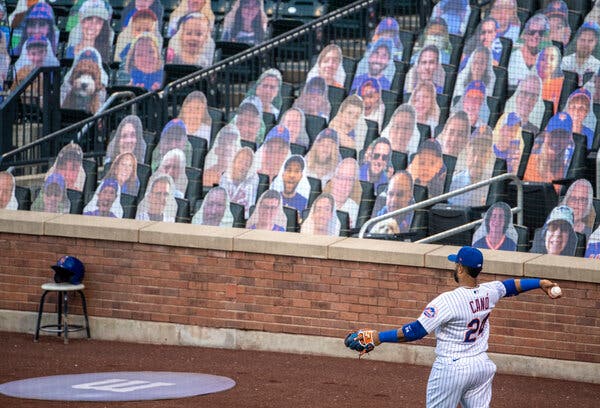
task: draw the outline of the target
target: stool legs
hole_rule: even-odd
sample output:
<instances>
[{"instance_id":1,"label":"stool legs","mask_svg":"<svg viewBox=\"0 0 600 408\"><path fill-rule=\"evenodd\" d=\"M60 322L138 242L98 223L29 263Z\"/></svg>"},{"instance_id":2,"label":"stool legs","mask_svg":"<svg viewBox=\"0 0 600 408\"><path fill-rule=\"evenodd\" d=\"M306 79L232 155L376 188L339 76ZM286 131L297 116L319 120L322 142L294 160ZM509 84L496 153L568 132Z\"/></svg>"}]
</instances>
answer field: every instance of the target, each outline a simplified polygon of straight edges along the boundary
<instances>
[{"instance_id":1,"label":"stool legs","mask_svg":"<svg viewBox=\"0 0 600 408\"><path fill-rule=\"evenodd\" d=\"M38 309L38 317L36 325L36 329L34 337L34 342L37 342L39 339L39 334L42 316L45 299L48 293L48 291L44 291L44 292L40 300L40 303Z\"/></svg>"},{"instance_id":2,"label":"stool legs","mask_svg":"<svg viewBox=\"0 0 600 408\"><path fill-rule=\"evenodd\" d=\"M64 344L68 344L69 320L68 322L68 293L66 292L60 292L59 295L63 300L64 306L64 322L62 326L63 332L63 336Z\"/></svg>"},{"instance_id":3,"label":"stool legs","mask_svg":"<svg viewBox=\"0 0 600 408\"><path fill-rule=\"evenodd\" d=\"M80 296L82 301L82 306L85 322L86 328L87 338L91 338L89 322L88 316L87 309L86 299L84 294L81 290L77 292L81 295Z\"/></svg>"},{"instance_id":4,"label":"stool legs","mask_svg":"<svg viewBox=\"0 0 600 408\"><path fill-rule=\"evenodd\" d=\"M63 292L57 292L57 328L58 328L62 327L63 315ZM59 338L61 334L60 331L57 331L57 335ZM65 304L67 300L65 298Z\"/></svg>"}]
</instances>

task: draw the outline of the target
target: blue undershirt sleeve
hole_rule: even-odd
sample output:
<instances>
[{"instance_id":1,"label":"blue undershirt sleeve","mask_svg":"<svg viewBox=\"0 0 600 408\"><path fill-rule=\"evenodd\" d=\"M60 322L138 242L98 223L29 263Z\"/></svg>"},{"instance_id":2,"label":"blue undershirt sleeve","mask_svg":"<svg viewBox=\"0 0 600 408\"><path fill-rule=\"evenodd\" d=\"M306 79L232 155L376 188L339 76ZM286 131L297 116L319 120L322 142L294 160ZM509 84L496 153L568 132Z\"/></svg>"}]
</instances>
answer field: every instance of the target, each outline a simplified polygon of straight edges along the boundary
<instances>
[{"instance_id":1,"label":"blue undershirt sleeve","mask_svg":"<svg viewBox=\"0 0 600 408\"><path fill-rule=\"evenodd\" d=\"M424 337L428 334L426 330L418 320L413 322L402 326L402 331L406 340L409 341L413 341L418 340Z\"/></svg>"},{"instance_id":2,"label":"blue undershirt sleeve","mask_svg":"<svg viewBox=\"0 0 600 408\"><path fill-rule=\"evenodd\" d=\"M516 296L519 292L517 291L516 284L514 279L509 279L502 282L506 289L506 292L505 297Z\"/></svg>"}]
</instances>

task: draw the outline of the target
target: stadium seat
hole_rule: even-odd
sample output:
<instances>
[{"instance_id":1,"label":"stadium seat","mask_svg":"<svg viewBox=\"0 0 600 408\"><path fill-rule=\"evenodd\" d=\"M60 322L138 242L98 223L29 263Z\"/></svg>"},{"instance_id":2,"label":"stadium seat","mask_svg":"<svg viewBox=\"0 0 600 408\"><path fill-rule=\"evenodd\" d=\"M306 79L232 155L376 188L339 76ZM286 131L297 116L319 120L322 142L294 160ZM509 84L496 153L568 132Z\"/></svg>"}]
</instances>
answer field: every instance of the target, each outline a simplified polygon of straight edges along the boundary
<instances>
[{"instance_id":1,"label":"stadium seat","mask_svg":"<svg viewBox=\"0 0 600 408\"><path fill-rule=\"evenodd\" d=\"M444 84L443 93L449 95L453 95L455 85L457 77L457 68L454 66L446 64L442 64L445 74L445 80Z\"/></svg>"},{"instance_id":2,"label":"stadium seat","mask_svg":"<svg viewBox=\"0 0 600 408\"><path fill-rule=\"evenodd\" d=\"M212 123L211 128L211 145L207 147L212 146L212 142L215 140L216 136L221 128L225 125L225 117L224 113L220 110L209 106L207 110L211 118Z\"/></svg>"},{"instance_id":3,"label":"stadium seat","mask_svg":"<svg viewBox=\"0 0 600 408\"><path fill-rule=\"evenodd\" d=\"M304 146L293 143L290 144L290 149L292 154L298 154L302 156L303 156L306 154L307 150ZM340 148L340 152L342 155L343 156L342 148Z\"/></svg>"},{"instance_id":4,"label":"stadium seat","mask_svg":"<svg viewBox=\"0 0 600 408\"><path fill-rule=\"evenodd\" d=\"M471 220L469 207L455 205L441 204L435 204L429 211L429 217L428 222L429 226L428 235L430 236L469 223ZM454 245L458 246L471 245L473 230L468 230L449 237L434 241L435 243L447 245Z\"/></svg>"},{"instance_id":5,"label":"stadium seat","mask_svg":"<svg viewBox=\"0 0 600 408\"><path fill-rule=\"evenodd\" d=\"M208 151L208 143L206 139L194 136L188 135L188 140L192 146L192 155L191 166L200 169L204 169L204 163L206 155Z\"/></svg>"},{"instance_id":6,"label":"stadium seat","mask_svg":"<svg viewBox=\"0 0 600 408\"><path fill-rule=\"evenodd\" d=\"M407 166L408 162L408 154L404 152L392 151L391 163L394 169L394 173L400 170L405 170Z\"/></svg>"},{"instance_id":7,"label":"stadium seat","mask_svg":"<svg viewBox=\"0 0 600 408\"><path fill-rule=\"evenodd\" d=\"M500 37L500 41L502 44L502 52L499 63L499 66L503 68L507 69L512 51L512 49L513 45L511 40L503 37Z\"/></svg>"},{"instance_id":8,"label":"stadium seat","mask_svg":"<svg viewBox=\"0 0 600 408\"><path fill-rule=\"evenodd\" d=\"M519 225L514 224L514 227L517 232L517 252L529 252L530 249L529 234L527 227Z\"/></svg>"},{"instance_id":9,"label":"stadium seat","mask_svg":"<svg viewBox=\"0 0 600 408\"><path fill-rule=\"evenodd\" d=\"M355 159L357 158L357 154L356 150L351 148L345 147L339 147L339 152L342 159L350 157Z\"/></svg>"},{"instance_id":10,"label":"stadium seat","mask_svg":"<svg viewBox=\"0 0 600 408\"><path fill-rule=\"evenodd\" d=\"M75 190L67 189L67 195L70 202L70 214L82 214L83 210L84 202L83 197L83 193Z\"/></svg>"},{"instance_id":11,"label":"stadium seat","mask_svg":"<svg viewBox=\"0 0 600 408\"><path fill-rule=\"evenodd\" d=\"M142 200L144 196L148 182L152 173L150 165L142 163L137 163L137 175L140 182L140 185L138 193L138 200Z\"/></svg>"},{"instance_id":12,"label":"stadium seat","mask_svg":"<svg viewBox=\"0 0 600 408\"><path fill-rule=\"evenodd\" d=\"M315 199L322 193L322 186L321 181L320 179L308 176L307 178L309 182L310 186L310 194L308 200L307 207L311 208L310 207Z\"/></svg>"},{"instance_id":13,"label":"stadium seat","mask_svg":"<svg viewBox=\"0 0 600 408\"><path fill-rule=\"evenodd\" d=\"M472 36L475 31L480 23L481 17L481 11L480 7L475 6L471 1L471 12L466 27L465 38Z\"/></svg>"},{"instance_id":14,"label":"stadium seat","mask_svg":"<svg viewBox=\"0 0 600 408\"><path fill-rule=\"evenodd\" d=\"M299 232L299 227L298 212L295 208L284 206L283 205L283 209L286 216L287 221L286 230L288 232Z\"/></svg>"},{"instance_id":15,"label":"stadium seat","mask_svg":"<svg viewBox=\"0 0 600 408\"><path fill-rule=\"evenodd\" d=\"M383 127L386 126L397 107L399 98L397 93L393 91L387 90L382 90L381 95L382 102L384 103L385 109L384 117L383 122ZM401 89L403 88L398 88Z\"/></svg>"},{"instance_id":16,"label":"stadium seat","mask_svg":"<svg viewBox=\"0 0 600 408\"><path fill-rule=\"evenodd\" d=\"M340 236L345 237L347 237L351 235L350 227L350 223L349 216L348 212L337 210L336 209L336 214L340 223Z\"/></svg>"},{"instance_id":17,"label":"stadium seat","mask_svg":"<svg viewBox=\"0 0 600 408\"><path fill-rule=\"evenodd\" d=\"M202 197L202 174L203 172L201 168L189 167L185 167L186 175L188 179L188 183L187 188L185 193L185 197L189 200L191 206L193 207L196 201Z\"/></svg>"},{"instance_id":18,"label":"stadium seat","mask_svg":"<svg viewBox=\"0 0 600 408\"><path fill-rule=\"evenodd\" d=\"M244 206L236 203L230 203L230 210L234 218L233 225L234 228L245 228L246 226L246 221L244 217L245 210Z\"/></svg>"},{"instance_id":19,"label":"stadium seat","mask_svg":"<svg viewBox=\"0 0 600 408\"><path fill-rule=\"evenodd\" d=\"M447 192L450 190L450 186L452 181L452 176L453 176L456 165L457 159L456 157L444 154L443 156L443 160L444 164L446 167L446 176L444 188L443 192Z\"/></svg>"},{"instance_id":20,"label":"stadium seat","mask_svg":"<svg viewBox=\"0 0 600 408\"><path fill-rule=\"evenodd\" d=\"M365 181L360 181L362 189L362 193L361 198L359 205L359 209L355 227L353 233L358 232L364 223L370 219L371 217L375 201L374 185L372 183Z\"/></svg>"},{"instance_id":21,"label":"stadium seat","mask_svg":"<svg viewBox=\"0 0 600 408\"><path fill-rule=\"evenodd\" d=\"M507 69L499 66L493 66L493 70L496 77L496 80L494 88L493 96L498 98L501 101L506 101L508 92L508 76Z\"/></svg>"},{"instance_id":22,"label":"stadium seat","mask_svg":"<svg viewBox=\"0 0 600 408\"><path fill-rule=\"evenodd\" d=\"M137 197L127 194L121 194L120 202L123 209L123 218L130 219L135 219L137 208Z\"/></svg>"},{"instance_id":23,"label":"stadium seat","mask_svg":"<svg viewBox=\"0 0 600 408\"><path fill-rule=\"evenodd\" d=\"M323 117L307 114L305 115L306 121L306 130L310 140L310 145L311 147L316 137L321 131L327 127L327 122Z\"/></svg>"},{"instance_id":24,"label":"stadium seat","mask_svg":"<svg viewBox=\"0 0 600 408\"><path fill-rule=\"evenodd\" d=\"M261 197L263 193L269 189L270 185L270 183L269 176L265 174L259 173L258 174L259 178L259 182L257 192L257 197Z\"/></svg>"},{"instance_id":25,"label":"stadium seat","mask_svg":"<svg viewBox=\"0 0 600 408\"><path fill-rule=\"evenodd\" d=\"M190 217L190 205L189 200L180 198L175 198L177 203L177 211L175 219L175 223L190 223L191 218Z\"/></svg>"},{"instance_id":26,"label":"stadium seat","mask_svg":"<svg viewBox=\"0 0 600 408\"><path fill-rule=\"evenodd\" d=\"M341 104L344 100L346 96L346 89L333 86L328 86L328 97L331 107L330 118L334 118L337 113Z\"/></svg>"},{"instance_id":27,"label":"stadium seat","mask_svg":"<svg viewBox=\"0 0 600 408\"><path fill-rule=\"evenodd\" d=\"M523 223L531 232L543 226L547 217L554 207L558 206L558 196L555 189L551 183L545 183L523 182L523 203L524 207L523 216ZM516 197L517 189L515 184L512 181L508 186L508 192L507 203L512 208L517 206L517 201Z\"/></svg>"},{"instance_id":28,"label":"stadium seat","mask_svg":"<svg viewBox=\"0 0 600 408\"><path fill-rule=\"evenodd\" d=\"M26 210L26 211L30 210L31 204L31 190L28 188L16 185L15 186L15 197L18 203L18 210Z\"/></svg>"},{"instance_id":29,"label":"stadium seat","mask_svg":"<svg viewBox=\"0 0 600 408\"><path fill-rule=\"evenodd\" d=\"M88 159L84 158L82 161L82 165L86 176L84 185L83 190L83 199L86 203L91 199L95 192L97 185L98 178L97 175L97 166L96 161L92 159Z\"/></svg>"},{"instance_id":30,"label":"stadium seat","mask_svg":"<svg viewBox=\"0 0 600 408\"><path fill-rule=\"evenodd\" d=\"M574 72L570 71L563 71L564 78L559 101L559 110L564 111L568 98L574 90L575 91L579 87L578 83L579 81L578 74Z\"/></svg>"},{"instance_id":31,"label":"stadium seat","mask_svg":"<svg viewBox=\"0 0 600 408\"><path fill-rule=\"evenodd\" d=\"M410 61L413 48L415 41L415 34L416 33L404 30L399 30L399 37L404 47L402 61L406 63Z\"/></svg>"}]
</instances>

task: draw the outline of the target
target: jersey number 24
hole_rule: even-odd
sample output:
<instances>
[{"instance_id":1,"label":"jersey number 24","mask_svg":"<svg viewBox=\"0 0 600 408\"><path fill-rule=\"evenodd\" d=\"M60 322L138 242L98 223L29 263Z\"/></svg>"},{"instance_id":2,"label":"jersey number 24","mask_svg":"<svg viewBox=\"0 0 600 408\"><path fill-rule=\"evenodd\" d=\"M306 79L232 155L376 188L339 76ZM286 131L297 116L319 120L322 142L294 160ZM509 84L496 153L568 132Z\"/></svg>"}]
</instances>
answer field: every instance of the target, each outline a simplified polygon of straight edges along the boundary
<instances>
[{"instance_id":1,"label":"jersey number 24","mask_svg":"<svg viewBox=\"0 0 600 408\"><path fill-rule=\"evenodd\" d=\"M464 342L470 343L471 342L475 342L480 334L484 331L487 321L489 317L490 313L488 313L482 319L476 318L469 322L467 326L468 329L465 334Z\"/></svg>"}]
</instances>

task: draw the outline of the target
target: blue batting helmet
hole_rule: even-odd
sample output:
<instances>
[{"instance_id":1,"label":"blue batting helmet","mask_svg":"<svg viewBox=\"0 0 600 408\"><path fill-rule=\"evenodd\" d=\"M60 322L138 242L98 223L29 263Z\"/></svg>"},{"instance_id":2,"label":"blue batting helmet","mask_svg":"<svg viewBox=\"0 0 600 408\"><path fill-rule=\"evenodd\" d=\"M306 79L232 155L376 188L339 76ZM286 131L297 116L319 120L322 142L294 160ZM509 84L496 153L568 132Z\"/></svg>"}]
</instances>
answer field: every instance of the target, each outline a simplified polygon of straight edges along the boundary
<instances>
[{"instance_id":1,"label":"blue batting helmet","mask_svg":"<svg viewBox=\"0 0 600 408\"><path fill-rule=\"evenodd\" d=\"M83 264L78 258L71 256L63 256L58 260L56 264L50 267L55 271L54 279L56 283L63 283L80 284L84 278L85 268Z\"/></svg>"}]
</instances>

